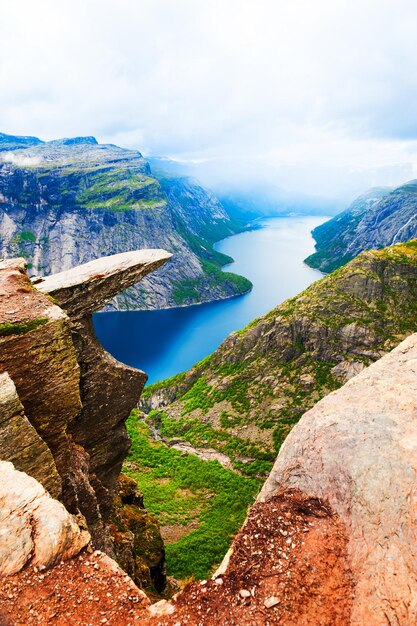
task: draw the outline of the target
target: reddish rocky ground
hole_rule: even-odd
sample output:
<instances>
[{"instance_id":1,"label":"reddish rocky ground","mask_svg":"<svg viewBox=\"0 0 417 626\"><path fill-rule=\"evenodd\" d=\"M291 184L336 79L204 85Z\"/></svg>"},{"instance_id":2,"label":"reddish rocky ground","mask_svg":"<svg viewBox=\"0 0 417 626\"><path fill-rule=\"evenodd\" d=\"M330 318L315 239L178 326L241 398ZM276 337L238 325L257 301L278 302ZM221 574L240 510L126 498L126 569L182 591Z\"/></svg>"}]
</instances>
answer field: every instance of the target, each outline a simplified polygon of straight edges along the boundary
<instances>
[{"instance_id":1,"label":"reddish rocky ground","mask_svg":"<svg viewBox=\"0 0 417 626\"><path fill-rule=\"evenodd\" d=\"M295 491L288 491L266 502L254 505L246 523L236 538L227 573L216 579L192 583L186 587L173 604L175 609L170 615L151 615L147 608L147 601L132 590L125 575L114 576L101 566L100 557L85 554L48 572L39 573L30 568L3 581L0 597L4 625L48 624L85 626L102 624L121 625L145 624L149 626L266 626L274 624L289 626L345 626L349 625L354 586L347 562L345 529L339 518L323 503L316 499L310 499Z\"/></svg>"},{"instance_id":2,"label":"reddish rocky ground","mask_svg":"<svg viewBox=\"0 0 417 626\"><path fill-rule=\"evenodd\" d=\"M266 503L259 503L253 506L246 524L235 540L233 554L226 574L213 581L194 583L188 586L177 599L175 613L163 619L155 619L154 624L220 626L266 626L270 624L281 624L287 626L346 626L349 622L353 593L353 582L346 561L346 538L343 524L319 499L309 499L299 493L292 491L273 498Z\"/></svg>"},{"instance_id":3,"label":"reddish rocky ground","mask_svg":"<svg viewBox=\"0 0 417 626\"><path fill-rule=\"evenodd\" d=\"M97 626L104 624L115 626L130 626L141 623L141 613L148 614L145 607L150 603L121 570L111 567L111 562L106 556L97 553L91 554L84 552L80 556L60 564L49 570L41 571L29 566L16 575L5 578L1 581L0 598L0 626L32 626L36 625L77 626Z\"/></svg>"}]
</instances>

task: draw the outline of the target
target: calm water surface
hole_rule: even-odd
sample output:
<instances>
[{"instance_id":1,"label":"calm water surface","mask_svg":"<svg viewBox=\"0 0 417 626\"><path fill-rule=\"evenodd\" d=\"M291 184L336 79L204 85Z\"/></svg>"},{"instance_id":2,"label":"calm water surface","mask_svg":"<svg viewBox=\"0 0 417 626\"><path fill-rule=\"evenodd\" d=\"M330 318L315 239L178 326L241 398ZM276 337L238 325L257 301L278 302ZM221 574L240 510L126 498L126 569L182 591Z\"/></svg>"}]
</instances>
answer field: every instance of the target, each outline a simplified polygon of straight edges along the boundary
<instances>
[{"instance_id":1,"label":"calm water surface","mask_svg":"<svg viewBox=\"0 0 417 626\"><path fill-rule=\"evenodd\" d=\"M249 278L253 284L253 291L243 296L213 303L155 311L134 311L115 313L100 313L93 316L96 333L103 346L120 361L146 371L149 376L148 382L155 382L190 368L193 364L214 351L228 334L243 327L253 319L265 313L286 299L295 295L321 277L321 273L303 264L303 259L314 251L314 243L310 233L313 228L329 218L323 217L288 217L284 218L266 218L256 222L261 228L227 238L216 244L216 249L233 257L236 261L225 268Z\"/></svg>"}]
</instances>

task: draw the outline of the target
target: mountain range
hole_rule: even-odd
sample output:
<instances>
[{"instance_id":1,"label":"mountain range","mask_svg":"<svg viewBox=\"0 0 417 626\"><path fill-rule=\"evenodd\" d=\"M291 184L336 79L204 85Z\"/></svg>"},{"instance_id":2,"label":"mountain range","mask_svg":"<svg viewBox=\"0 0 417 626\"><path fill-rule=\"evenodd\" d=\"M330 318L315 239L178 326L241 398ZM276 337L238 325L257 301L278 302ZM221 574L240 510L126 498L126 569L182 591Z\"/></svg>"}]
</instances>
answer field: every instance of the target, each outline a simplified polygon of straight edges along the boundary
<instances>
[{"instance_id":1,"label":"mountain range","mask_svg":"<svg viewBox=\"0 0 417 626\"><path fill-rule=\"evenodd\" d=\"M215 196L191 178L161 175L159 179L154 176L149 165L140 152L97 143L95 137L80 137L44 142L34 137L22 137L0 134L0 257L25 257L31 275L45 275L61 271L105 255L143 248L163 248L175 255L175 263L170 263L137 286L117 296L110 308L159 308L210 301L242 294L252 287L247 279L228 272L222 272L220 268L233 259L215 251L212 246L215 241L235 233L243 228L243 223L231 219Z\"/></svg>"}]
</instances>

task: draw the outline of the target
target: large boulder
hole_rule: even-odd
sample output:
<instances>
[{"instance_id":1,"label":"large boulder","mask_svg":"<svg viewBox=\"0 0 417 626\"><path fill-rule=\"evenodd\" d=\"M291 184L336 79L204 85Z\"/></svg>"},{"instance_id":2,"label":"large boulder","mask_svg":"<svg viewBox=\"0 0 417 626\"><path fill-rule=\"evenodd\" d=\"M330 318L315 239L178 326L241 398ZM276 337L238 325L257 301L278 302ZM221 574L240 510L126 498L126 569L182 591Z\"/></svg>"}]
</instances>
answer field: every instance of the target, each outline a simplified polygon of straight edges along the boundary
<instances>
[{"instance_id":1,"label":"large boulder","mask_svg":"<svg viewBox=\"0 0 417 626\"><path fill-rule=\"evenodd\" d=\"M10 575L19 571L30 561L33 566L48 567L57 563L58 561L72 557L88 544L90 536L87 530L82 530L74 519L60 502L50 497L40 483L23 472L17 471L11 462L0 461L0 576Z\"/></svg>"},{"instance_id":2,"label":"large boulder","mask_svg":"<svg viewBox=\"0 0 417 626\"><path fill-rule=\"evenodd\" d=\"M304 415L285 441L273 469L260 494L259 501L265 501L277 494L295 488L310 497L317 497L327 502L345 524L348 538L348 558L355 582L355 592L350 624L355 626L396 624L406 626L417 623L417 577L416 554L417 504L417 333L401 343L398 347L352 379L339 390L330 394Z\"/></svg>"}]
</instances>

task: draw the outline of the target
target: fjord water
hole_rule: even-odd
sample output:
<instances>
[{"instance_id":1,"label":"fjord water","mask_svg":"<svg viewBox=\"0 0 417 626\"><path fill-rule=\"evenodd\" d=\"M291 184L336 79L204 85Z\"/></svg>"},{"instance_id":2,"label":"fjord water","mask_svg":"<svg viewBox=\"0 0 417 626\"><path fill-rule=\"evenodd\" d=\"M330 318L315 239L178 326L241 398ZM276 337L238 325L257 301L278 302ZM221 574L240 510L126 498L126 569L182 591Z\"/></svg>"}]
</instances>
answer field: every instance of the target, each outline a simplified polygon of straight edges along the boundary
<instances>
[{"instance_id":1,"label":"fjord water","mask_svg":"<svg viewBox=\"0 0 417 626\"><path fill-rule=\"evenodd\" d=\"M256 229L233 236L216 243L216 249L234 258L235 262L223 268L248 277L253 283L253 290L246 295L213 303L153 311L138 311L99 313L94 316L94 324L97 335L103 346L117 359L127 364L141 369L149 374L148 384L158 381L190 368L195 363L215 350L228 334L243 327L256 317L264 314L286 299L295 295L322 276L320 272L305 265L302 260L314 251L314 244L310 231L328 218L324 217L295 217L265 218L256 222Z\"/></svg>"}]
</instances>

